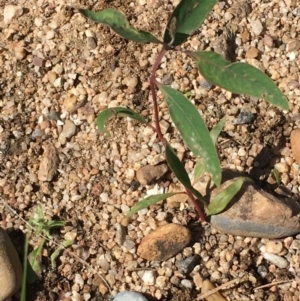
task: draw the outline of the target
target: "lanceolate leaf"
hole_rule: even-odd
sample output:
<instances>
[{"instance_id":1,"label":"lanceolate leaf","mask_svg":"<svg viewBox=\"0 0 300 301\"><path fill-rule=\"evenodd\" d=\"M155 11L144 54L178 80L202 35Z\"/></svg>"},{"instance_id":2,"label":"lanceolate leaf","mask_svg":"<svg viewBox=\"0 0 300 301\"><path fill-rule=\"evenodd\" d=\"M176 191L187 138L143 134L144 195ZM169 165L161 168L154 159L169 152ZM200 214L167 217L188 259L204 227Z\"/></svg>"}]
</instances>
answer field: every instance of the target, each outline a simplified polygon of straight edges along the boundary
<instances>
[{"instance_id":1,"label":"lanceolate leaf","mask_svg":"<svg viewBox=\"0 0 300 301\"><path fill-rule=\"evenodd\" d=\"M143 123L148 123L142 116L130 109L122 107L116 107L112 108L109 108L104 110L98 115L97 120L97 124L99 131L103 134L108 134L107 129L106 131L105 124L106 122L111 116L119 114L124 114L124 115Z\"/></svg>"},{"instance_id":2,"label":"lanceolate leaf","mask_svg":"<svg viewBox=\"0 0 300 301\"><path fill-rule=\"evenodd\" d=\"M213 7L217 2L216 0L182 0L175 9L171 15L166 27L164 35L164 42L173 46L181 45L193 32L199 28L202 23Z\"/></svg>"},{"instance_id":3,"label":"lanceolate leaf","mask_svg":"<svg viewBox=\"0 0 300 301\"><path fill-rule=\"evenodd\" d=\"M190 52L189 55L195 59L202 76L212 83L234 93L241 94L247 94L255 97L262 98L283 109L288 110L288 102L286 98L276 85L265 73L249 64L241 62L234 63L224 60L222 56L213 52L199 51L201 52Z\"/></svg>"},{"instance_id":4,"label":"lanceolate leaf","mask_svg":"<svg viewBox=\"0 0 300 301\"><path fill-rule=\"evenodd\" d=\"M192 186L190 179L183 165L177 156L175 152L171 146L167 143L166 146L166 159L169 166L174 173L178 179L184 186L188 188Z\"/></svg>"},{"instance_id":5,"label":"lanceolate leaf","mask_svg":"<svg viewBox=\"0 0 300 301\"><path fill-rule=\"evenodd\" d=\"M36 249L35 249L29 254L28 259L29 262L33 271L40 277L42 273L42 265L41 267L42 259L42 252L45 241L45 239L43 238Z\"/></svg>"},{"instance_id":6,"label":"lanceolate leaf","mask_svg":"<svg viewBox=\"0 0 300 301\"><path fill-rule=\"evenodd\" d=\"M168 144L166 146L166 156L167 162L169 166L176 176L181 183L189 190L206 206L206 203L203 197L200 192L195 189L192 185L188 175L183 165L176 154L172 147Z\"/></svg>"},{"instance_id":7,"label":"lanceolate leaf","mask_svg":"<svg viewBox=\"0 0 300 301\"><path fill-rule=\"evenodd\" d=\"M126 217L130 217L137 212L154 204L158 202L166 199L172 196L177 194L181 194L182 193L175 192L173 193L168 193L164 194L154 195L149 196L135 204L131 209L126 215Z\"/></svg>"},{"instance_id":8,"label":"lanceolate leaf","mask_svg":"<svg viewBox=\"0 0 300 301\"><path fill-rule=\"evenodd\" d=\"M194 169L194 182L198 180L202 175L205 171L205 166L202 158L199 158L196 163Z\"/></svg>"},{"instance_id":9,"label":"lanceolate leaf","mask_svg":"<svg viewBox=\"0 0 300 301\"><path fill-rule=\"evenodd\" d=\"M212 140L215 145L220 134L225 123L226 119L227 118L223 117L214 128L210 131L210 135Z\"/></svg>"},{"instance_id":10,"label":"lanceolate leaf","mask_svg":"<svg viewBox=\"0 0 300 301\"><path fill-rule=\"evenodd\" d=\"M98 12L93 12L89 10L85 9L79 9L80 13L81 13L86 17L98 23L105 24L109 26L117 33L123 37L129 40L142 43L146 43L150 42L157 43L163 43L150 33L145 31L139 30L130 25L130 24L123 14L117 10L109 8Z\"/></svg>"},{"instance_id":11,"label":"lanceolate leaf","mask_svg":"<svg viewBox=\"0 0 300 301\"><path fill-rule=\"evenodd\" d=\"M174 123L181 134L189 149L193 152L195 156L203 158L206 171L210 173L215 184L219 187L221 180L221 169L218 156L209 132L200 114L193 104L181 93L167 86L160 84L158 84L159 89L161 90L169 107L170 115Z\"/></svg>"},{"instance_id":12,"label":"lanceolate leaf","mask_svg":"<svg viewBox=\"0 0 300 301\"><path fill-rule=\"evenodd\" d=\"M244 182L244 178L240 178L233 183L224 190L221 191L210 203L207 208L207 213L210 215L214 215L219 213L223 211L232 199L241 188Z\"/></svg>"}]
</instances>

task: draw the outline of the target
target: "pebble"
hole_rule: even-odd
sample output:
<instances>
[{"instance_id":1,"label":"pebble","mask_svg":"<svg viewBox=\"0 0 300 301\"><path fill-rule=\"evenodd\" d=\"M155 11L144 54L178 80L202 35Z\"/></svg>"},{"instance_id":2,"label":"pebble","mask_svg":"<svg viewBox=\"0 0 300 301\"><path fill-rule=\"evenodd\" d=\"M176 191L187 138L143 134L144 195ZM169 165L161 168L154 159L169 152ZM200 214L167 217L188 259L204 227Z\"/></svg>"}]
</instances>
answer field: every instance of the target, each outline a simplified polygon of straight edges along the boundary
<instances>
[{"instance_id":1,"label":"pebble","mask_svg":"<svg viewBox=\"0 0 300 301\"><path fill-rule=\"evenodd\" d=\"M142 270L137 272L138 275L142 280L145 285L154 285L156 280L156 272L152 270Z\"/></svg>"},{"instance_id":2,"label":"pebble","mask_svg":"<svg viewBox=\"0 0 300 301\"><path fill-rule=\"evenodd\" d=\"M62 145L66 144L67 139L71 138L75 133L76 131L76 126L71 120L67 120L64 125L62 131L59 136L58 140Z\"/></svg>"},{"instance_id":3,"label":"pebble","mask_svg":"<svg viewBox=\"0 0 300 301\"><path fill-rule=\"evenodd\" d=\"M236 124L251 124L255 118L255 116L250 112L245 110L241 110L241 111L238 116L236 122Z\"/></svg>"},{"instance_id":4,"label":"pebble","mask_svg":"<svg viewBox=\"0 0 300 301\"><path fill-rule=\"evenodd\" d=\"M190 257L189 257L185 259L182 261L177 262L176 265L179 271L183 273L183 274L187 274L191 273L194 268L200 261L200 257L199 255L195 255Z\"/></svg>"},{"instance_id":5,"label":"pebble","mask_svg":"<svg viewBox=\"0 0 300 301\"><path fill-rule=\"evenodd\" d=\"M259 35L260 35L263 29L262 23L261 23L259 19L255 19L257 20L251 21L251 25L253 33L258 36Z\"/></svg>"},{"instance_id":6,"label":"pebble","mask_svg":"<svg viewBox=\"0 0 300 301\"><path fill-rule=\"evenodd\" d=\"M8 235L4 229L0 228L0 281L1 285L0 296L0 300L5 300L18 291L21 286L22 280L22 268L19 257Z\"/></svg>"},{"instance_id":7,"label":"pebble","mask_svg":"<svg viewBox=\"0 0 300 301\"><path fill-rule=\"evenodd\" d=\"M148 301L148 299L141 294L136 292L127 291L123 291L123 292L118 293L113 300L114 301Z\"/></svg>"},{"instance_id":8,"label":"pebble","mask_svg":"<svg viewBox=\"0 0 300 301\"><path fill-rule=\"evenodd\" d=\"M12 5L6 5L4 8L3 13L4 19L3 19L5 24L7 25L11 23L12 19L15 17L21 16L23 12L23 10L20 6Z\"/></svg>"},{"instance_id":9,"label":"pebble","mask_svg":"<svg viewBox=\"0 0 300 301\"><path fill-rule=\"evenodd\" d=\"M239 193L232 199L230 208L217 215L211 216L211 223L213 227L222 232L228 234L250 237L280 238L294 235L300 233L300 222L297 216L300 211L300 207L298 203L291 198L286 202L281 201L274 196L266 192L261 190L259 186L254 183L252 179L246 177L243 185ZM212 193L212 199L218 193L227 187L238 178L224 182L219 189L215 189ZM226 178L234 177L234 173L230 172L223 172L223 179ZM294 207L292 211L291 207Z\"/></svg>"},{"instance_id":10,"label":"pebble","mask_svg":"<svg viewBox=\"0 0 300 301\"><path fill-rule=\"evenodd\" d=\"M300 250L300 240L293 240L290 246L291 249Z\"/></svg>"},{"instance_id":11,"label":"pebble","mask_svg":"<svg viewBox=\"0 0 300 301\"><path fill-rule=\"evenodd\" d=\"M297 163L300 165L300 129L297 129L292 131L290 137L291 143L291 147L293 155Z\"/></svg>"},{"instance_id":12,"label":"pebble","mask_svg":"<svg viewBox=\"0 0 300 301\"><path fill-rule=\"evenodd\" d=\"M44 147L44 151L39 167L38 175L38 179L41 181L51 181L55 174L56 174L58 166L58 157L57 155L55 146L53 144L49 144Z\"/></svg>"},{"instance_id":13,"label":"pebble","mask_svg":"<svg viewBox=\"0 0 300 301\"><path fill-rule=\"evenodd\" d=\"M167 164L161 164L156 166L148 165L144 166L137 171L136 176L138 182L144 185L146 185L152 183L152 181L160 179L168 170L168 168Z\"/></svg>"},{"instance_id":14,"label":"pebble","mask_svg":"<svg viewBox=\"0 0 300 301\"><path fill-rule=\"evenodd\" d=\"M181 282L181 284L184 288L185 287L189 289L192 289L193 287L193 282L191 280L187 279L183 279Z\"/></svg>"},{"instance_id":15,"label":"pebble","mask_svg":"<svg viewBox=\"0 0 300 301\"><path fill-rule=\"evenodd\" d=\"M248 58L255 58L257 57L259 53L258 49L257 49L254 47L250 47L247 51L245 55L247 59Z\"/></svg>"},{"instance_id":16,"label":"pebble","mask_svg":"<svg viewBox=\"0 0 300 301\"><path fill-rule=\"evenodd\" d=\"M278 254L283 250L283 246L282 242L278 241L268 241L266 244L265 248L266 252L271 253Z\"/></svg>"},{"instance_id":17,"label":"pebble","mask_svg":"<svg viewBox=\"0 0 300 301\"><path fill-rule=\"evenodd\" d=\"M126 227L125 227L122 225L118 223L115 225L116 231L116 233L115 240L118 245L122 246L126 238Z\"/></svg>"},{"instance_id":18,"label":"pebble","mask_svg":"<svg viewBox=\"0 0 300 301\"><path fill-rule=\"evenodd\" d=\"M155 230L143 238L137 250L137 254L141 257L147 260L152 261L164 261L174 256L184 248L190 242L191 238L191 234L188 228L185 227L178 224L171 223L166 225L159 227Z\"/></svg>"},{"instance_id":19,"label":"pebble","mask_svg":"<svg viewBox=\"0 0 300 301\"><path fill-rule=\"evenodd\" d=\"M278 255L272 253L266 252L265 252L261 255L263 255L263 258L270 262L279 268L285 269L284 268L288 267L289 263L286 259Z\"/></svg>"},{"instance_id":20,"label":"pebble","mask_svg":"<svg viewBox=\"0 0 300 301\"><path fill-rule=\"evenodd\" d=\"M214 286L210 281L206 280L204 280L202 284L201 294L207 293L208 292L216 288ZM210 301L226 301L226 299L218 292L216 292L206 297L205 300Z\"/></svg>"}]
</instances>

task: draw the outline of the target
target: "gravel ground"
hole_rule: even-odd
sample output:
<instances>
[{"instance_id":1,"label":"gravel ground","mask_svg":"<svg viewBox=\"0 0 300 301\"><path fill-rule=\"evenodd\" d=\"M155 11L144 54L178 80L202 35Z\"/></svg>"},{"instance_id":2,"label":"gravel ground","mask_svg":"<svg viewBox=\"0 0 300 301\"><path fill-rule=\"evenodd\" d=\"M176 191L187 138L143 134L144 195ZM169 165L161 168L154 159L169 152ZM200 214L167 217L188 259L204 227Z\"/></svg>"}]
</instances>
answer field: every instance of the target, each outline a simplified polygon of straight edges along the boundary
<instances>
[{"instance_id":1,"label":"gravel ground","mask_svg":"<svg viewBox=\"0 0 300 301\"><path fill-rule=\"evenodd\" d=\"M53 242L47 243L44 252L44 269L41 281L29 288L30 300L105 300L124 289L142 292L151 300L196 300L204 280L210 280L216 287L237 278L239 282L222 292L226 300L277 300L292 301L300 299L300 235L274 241L282 247L276 253L287 260L287 265L280 268L262 255L273 240L234 236L218 233L207 223L199 224L187 202L175 208L163 203L141 211L129 220L124 218L125 213L141 198L156 191L166 191L176 180L169 172L153 185L139 185L134 175L141 167L159 160L163 147L152 130L125 118L113 118L109 123L110 137L101 136L96 127L95 119L98 112L107 107L128 106L150 119L152 111L148 80L151 67L159 49L153 44L141 45L123 39L104 26L91 23L78 13L77 8L89 8L95 11L110 7L118 8L128 17L132 25L161 37L169 15L178 1L141 0L123 1L66 0L48 1L21 0L16 2L0 2L0 11L4 18L0 23L0 164L1 226L8 229L20 255L22 254L22 232L26 227L23 221L10 211L5 204L10 204L26 222L36 211L38 204L42 204L47 219L64 219L68 225L60 232L55 233L54 241L58 243L71 236L76 242L68 249L83 260L85 264L65 251L59 257L56 269L51 269L48 255L56 248ZM245 61L265 71L278 85L289 100L290 111L283 112L264 101L244 96L238 96L209 85L198 73L196 66L187 56L177 53L169 53L156 74L162 81L187 94L200 111L210 129L225 115L227 120L218 145L223 167L245 172L264 186L272 185L271 171L275 166L281 173L281 180L289 196L297 199L299 194L300 170L291 153L289 136L292 130L300 127L299 98L299 48L300 16L299 1L230 1L218 3L199 31L184 44L185 48L197 50L212 49L231 60ZM137 247L144 236L157 228L171 222L186 225L192 232L192 241L177 256L163 262L144 260L137 255ZM161 117L167 137L185 163L187 170L191 172L195 163L171 124L165 103L160 101ZM180 264L194 255L198 256L192 271L181 270ZM10 20L5 8L9 4L19 4L18 16ZM31 247L36 246L38 236L33 236L30 242ZM105 279L111 288L111 292L101 278ZM287 281L276 286L276 281ZM248 120L243 123L245 113Z\"/></svg>"}]
</instances>

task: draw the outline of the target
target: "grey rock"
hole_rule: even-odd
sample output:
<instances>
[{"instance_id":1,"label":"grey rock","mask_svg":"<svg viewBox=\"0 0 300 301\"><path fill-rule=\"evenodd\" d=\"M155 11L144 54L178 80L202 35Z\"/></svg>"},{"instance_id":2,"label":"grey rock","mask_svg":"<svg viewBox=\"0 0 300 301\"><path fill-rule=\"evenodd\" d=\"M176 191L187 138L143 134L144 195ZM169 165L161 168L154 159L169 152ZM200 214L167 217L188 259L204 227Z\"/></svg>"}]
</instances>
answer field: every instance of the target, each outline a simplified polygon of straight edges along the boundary
<instances>
[{"instance_id":1,"label":"grey rock","mask_svg":"<svg viewBox=\"0 0 300 301\"><path fill-rule=\"evenodd\" d=\"M178 270L184 274L189 274L200 261L200 256L198 255L194 255L176 263Z\"/></svg>"},{"instance_id":2,"label":"grey rock","mask_svg":"<svg viewBox=\"0 0 300 301\"><path fill-rule=\"evenodd\" d=\"M280 199L264 191L249 178L245 178L245 181L240 191L235 196L230 203L228 209L217 215L211 216L211 223L213 227L222 232L228 234L251 237L272 238L280 238L294 235L300 233L300 220L298 216L300 212L300 207L298 203L292 199ZM229 176L234 177L222 184L220 188L214 190L211 196L212 200L216 194L223 190L239 177L233 178L238 174L226 171L223 175L223 179Z\"/></svg>"},{"instance_id":3,"label":"grey rock","mask_svg":"<svg viewBox=\"0 0 300 301\"><path fill-rule=\"evenodd\" d=\"M114 301L147 301L149 300L142 295L142 294L135 292L128 291L125 291L118 293L113 300Z\"/></svg>"},{"instance_id":4,"label":"grey rock","mask_svg":"<svg viewBox=\"0 0 300 301\"><path fill-rule=\"evenodd\" d=\"M10 297L20 289L22 281L22 267L17 253L9 237L4 229L0 228L0 281L1 285L0 294L0 300L4 300Z\"/></svg>"}]
</instances>

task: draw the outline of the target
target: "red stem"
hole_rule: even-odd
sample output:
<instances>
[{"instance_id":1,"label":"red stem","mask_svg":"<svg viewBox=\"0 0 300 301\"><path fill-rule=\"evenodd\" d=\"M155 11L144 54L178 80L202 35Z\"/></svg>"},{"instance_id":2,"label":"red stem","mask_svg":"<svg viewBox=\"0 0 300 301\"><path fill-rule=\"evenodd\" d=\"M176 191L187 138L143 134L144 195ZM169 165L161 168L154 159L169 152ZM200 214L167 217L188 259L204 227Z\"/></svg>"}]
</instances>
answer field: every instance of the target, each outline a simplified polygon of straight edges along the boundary
<instances>
[{"instance_id":1,"label":"red stem","mask_svg":"<svg viewBox=\"0 0 300 301\"><path fill-rule=\"evenodd\" d=\"M152 96L154 108L155 130L161 142L165 145L166 143L165 139L161 131L160 125L159 122L159 115L157 99L156 90L156 85L157 81L155 77L156 72L166 52L169 48L168 45L164 45L164 46L159 54L156 59L154 63L150 78L150 88ZM201 222L205 222L205 216L197 201L191 191L186 188L186 192L193 204ZM178 50L176 49L171 49L174 50Z\"/></svg>"},{"instance_id":2,"label":"red stem","mask_svg":"<svg viewBox=\"0 0 300 301\"><path fill-rule=\"evenodd\" d=\"M154 63L150 78L150 87L153 101L154 109L155 129L158 136L162 143L165 144L165 140L161 131L161 129L159 123L159 116L157 99L156 90L156 85L155 87L156 80L155 75L158 68L166 52L165 45L157 57Z\"/></svg>"},{"instance_id":3,"label":"red stem","mask_svg":"<svg viewBox=\"0 0 300 301\"><path fill-rule=\"evenodd\" d=\"M202 209L200 208L199 204L195 198L194 197L192 193L186 188L186 192L189 197L191 200L194 206L196 211L197 211L200 221L203 222L205 221L205 216Z\"/></svg>"}]
</instances>

